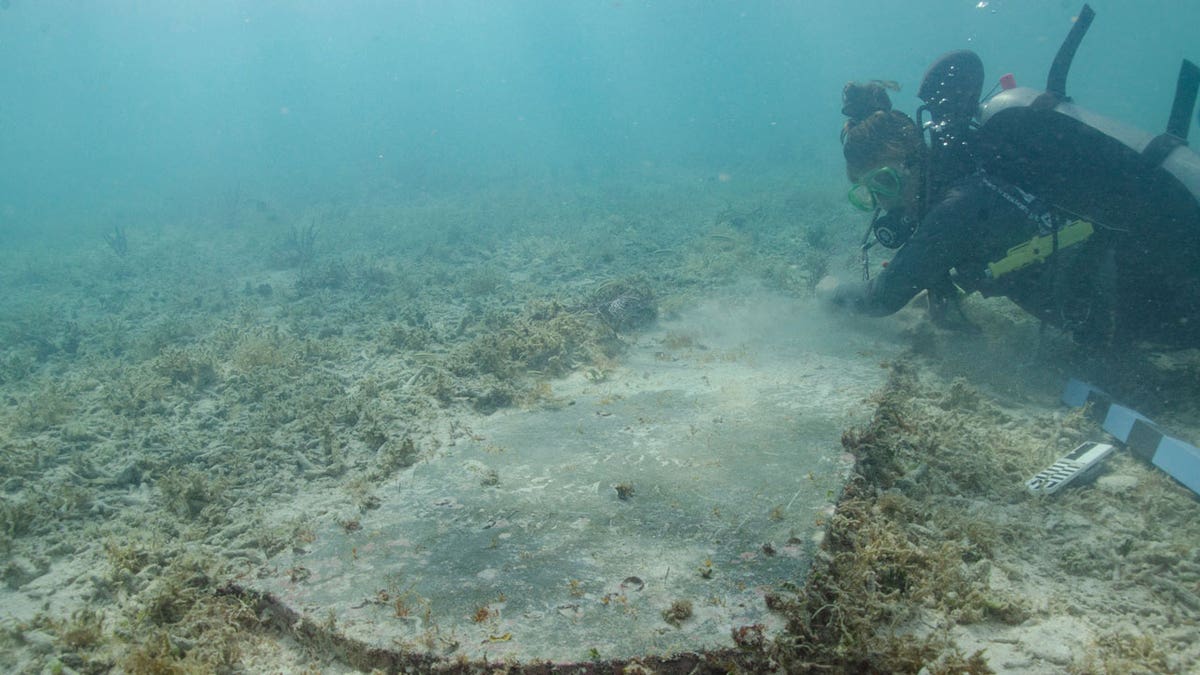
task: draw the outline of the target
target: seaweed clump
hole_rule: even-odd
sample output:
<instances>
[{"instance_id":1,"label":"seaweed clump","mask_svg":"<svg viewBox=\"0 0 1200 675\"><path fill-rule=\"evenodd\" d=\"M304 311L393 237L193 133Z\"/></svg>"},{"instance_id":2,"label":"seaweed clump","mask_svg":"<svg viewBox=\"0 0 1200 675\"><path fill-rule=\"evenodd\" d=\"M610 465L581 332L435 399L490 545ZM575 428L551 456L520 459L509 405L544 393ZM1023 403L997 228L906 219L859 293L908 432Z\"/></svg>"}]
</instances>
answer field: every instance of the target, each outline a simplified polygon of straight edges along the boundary
<instances>
[{"instance_id":1,"label":"seaweed clump","mask_svg":"<svg viewBox=\"0 0 1200 675\"><path fill-rule=\"evenodd\" d=\"M1020 600L1002 596L988 585L989 558L1004 536L1007 525L939 506L932 495L944 492L946 484L960 488L987 485L986 475L1004 474L1007 467L997 460L985 459L975 464L955 465L946 457L949 437L967 445L987 442L966 432L972 417L988 410L948 411L937 405L938 394L923 390L912 367L902 362L893 365L889 382L878 396L876 414L867 427L846 432L841 442L857 459L856 472L839 501L805 588L769 595L767 604L787 616L787 633L770 648L771 658L791 672L830 668L847 672L948 672L993 673L981 652L963 654L945 629L925 630L914 627L923 612L932 610L949 618L950 625L988 620L1014 625L1026 620L1030 612Z\"/></svg>"},{"instance_id":2,"label":"seaweed clump","mask_svg":"<svg viewBox=\"0 0 1200 675\"><path fill-rule=\"evenodd\" d=\"M588 302L589 309L606 326L616 332L626 331L645 327L657 319L657 308L655 295L648 282L637 278L631 278L607 282L594 292Z\"/></svg>"},{"instance_id":3,"label":"seaweed clump","mask_svg":"<svg viewBox=\"0 0 1200 675\"><path fill-rule=\"evenodd\" d=\"M677 599L672 602L670 606L662 611L662 616L665 622L677 628L693 616L693 605L689 600L683 599Z\"/></svg>"},{"instance_id":4,"label":"seaweed clump","mask_svg":"<svg viewBox=\"0 0 1200 675\"><path fill-rule=\"evenodd\" d=\"M154 362L155 373L175 383L185 384L197 389L201 389L217 382L218 378L217 364L214 356L203 348L181 348L168 346L163 348Z\"/></svg>"},{"instance_id":5,"label":"seaweed clump","mask_svg":"<svg viewBox=\"0 0 1200 675\"><path fill-rule=\"evenodd\" d=\"M475 373L512 377L530 371L549 377L563 376L581 364L593 361L597 355L609 353L614 347L607 333L582 313L571 311L560 302L531 302L521 314L499 330L483 334L467 345L465 355Z\"/></svg>"},{"instance_id":6,"label":"seaweed clump","mask_svg":"<svg viewBox=\"0 0 1200 675\"><path fill-rule=\"evenodd\" d=\"M191 467L169 469L157 480L157 488L167 510L182 518L189 519L200 519L213 522L221 522L226 516L224 509L227 499L228 482L223 478L210 476L207 472Z\"/></svg>"},{"instance_id":7,"label":"seaweed clump","mask_svg":"<svg viewBox=\"0 0 1200 675\"><path fill-rule=\"evenodd\" d=\"M518 316L499 320L458 349L448 362L449 372L433 379L430 384L444 403L465 397L480 412L489 412L518 403L546 397L549 389L543 384L547 378L560 377L586 364L608 363L624 346L611 330L587 312L574 310L557 301L536 301L528 304ZM446 382L447 376L458 376L458 382Z\"/></svg>"},{"instance_id":8,"label":"seaweed clump","mask_svg":"<svg viewBox=\"0 0 1200 675\"><path fill-rule=\"evenodd\" d=\"M261 623L257 607L236 596L219 591L213 570L192 556L181 556L173 561L160 577L151 582L128 608L130 623L139 639L125 650L120 660L121 670L131 673L214 672L232 672L240 663L246 642Z\"/></svg>"}]
</instances>

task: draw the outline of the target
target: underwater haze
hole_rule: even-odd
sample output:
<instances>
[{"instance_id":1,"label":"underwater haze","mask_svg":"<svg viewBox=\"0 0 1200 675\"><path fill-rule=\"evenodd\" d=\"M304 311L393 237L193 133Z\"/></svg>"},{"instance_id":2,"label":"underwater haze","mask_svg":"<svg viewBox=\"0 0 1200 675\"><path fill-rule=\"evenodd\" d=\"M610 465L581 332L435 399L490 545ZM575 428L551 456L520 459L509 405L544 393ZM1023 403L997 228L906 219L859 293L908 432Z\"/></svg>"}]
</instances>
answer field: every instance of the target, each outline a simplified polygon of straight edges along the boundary
<instances>
[{"instance_id":1,"label":"underwater haze","mask_svg":"<svg viewBox=\"0 0 1200 675\"><path fill-rule=\"evenodd\" d=\"M383 185L414 189L454 189L488 180L555 176L567 181L616 179L647 166L666 167L703 177L785 171L802 180L839 175L839 89L847 79L894 79L906 87L896 103L911 113L915 86L928 63L945 50L972 47L984 57L989 83L1005 72L1038 86L1078 4L1073 2L953 1L906 5L883 2L469 1L319 2L57 1L7 0L0 14L0 53L3 57L0 141L7 158L0 170L3 228L40 230L68 221L81 228L105 209L174 199L202 205L206 196L239 185L296 200L324 200ZM1145 126L1164 124L1179 58L1200 16L1194 2L1098 2L1100 17L1080 53L1071 91L1100 111Z\"/></svg>"},{"instance_id":2,"label":"underwater haze","mask_svg":"<svg viewBox=\"0 0 1200 675\"><path fill-rule=\"evenodd\" d=\"M1058 392L1081 360L1070 341L998 298L967 299L978 333L941 330L914 307L880 320L836 315L815 299L823 277L857 278L886 256L860 254L870 215L851 207L840 139L843 86L850 80L896 82L895 107L914 116L923 73L942 53L971 48L986 64L985 94L1005 73L1038 90L1081 4L1058 0L0 0L0 672L465 672L571 663L590 672L1190 672L1200 667L1200 523L1195 496L1147 463L1114 452L1101 479L1047 499L1030 496L1023 482L1101 430L1081 412L1063 409ZM1096 0L1096 18L1074 61L1067 92L1083 107L1155 134L1165 127L1182 58L1200 59L1200 1ZM1200 437L1200 355L1154 352L1155 377L1132 371L1138 409L1193 442Z\"/></svg>"}]
</instances>

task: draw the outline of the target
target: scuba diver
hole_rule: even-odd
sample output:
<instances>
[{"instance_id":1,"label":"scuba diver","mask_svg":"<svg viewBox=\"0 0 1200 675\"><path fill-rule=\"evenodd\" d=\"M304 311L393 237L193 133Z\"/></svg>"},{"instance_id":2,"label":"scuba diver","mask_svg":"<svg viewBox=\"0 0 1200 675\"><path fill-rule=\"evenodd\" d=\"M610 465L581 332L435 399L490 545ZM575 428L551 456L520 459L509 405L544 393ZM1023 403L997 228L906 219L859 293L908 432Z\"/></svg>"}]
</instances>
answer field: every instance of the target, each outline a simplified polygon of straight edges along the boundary
<instances>
[{"instance_id":1,"label":"scuba diver","mask_svg":"<svg viewBox=\"0 0 1200 675\"><path fill-rule=\"evenodd\" d=\"M817 287L818 297L831 305L870 315L893 314L925 290L934 323L974 329L957 304L964 293L1006 297L1044 323L1064 329L1081 344L1108 348L1143 342L1200 347L1200 158L1185 145L1200 78L1197 66L1184 60L1168 131L1156 137L1131 131L1074 105L1065 93L1066 71L1094 14L1085 6L1051 69L1046 92L1016 87L1010 75L1000 79L1003 90L980 106L983 63L969 50L947 54L930 68L917 95L925 102L915 119L893 109L887 92L894 85L879 81L847 84L843 92L845 122L842 139L852 206L874 215L863 243L864 279L848 282L826 276ZM876 243L897 251L882 270L871 279L868 251Z\"/></svg>"}]
</instances>

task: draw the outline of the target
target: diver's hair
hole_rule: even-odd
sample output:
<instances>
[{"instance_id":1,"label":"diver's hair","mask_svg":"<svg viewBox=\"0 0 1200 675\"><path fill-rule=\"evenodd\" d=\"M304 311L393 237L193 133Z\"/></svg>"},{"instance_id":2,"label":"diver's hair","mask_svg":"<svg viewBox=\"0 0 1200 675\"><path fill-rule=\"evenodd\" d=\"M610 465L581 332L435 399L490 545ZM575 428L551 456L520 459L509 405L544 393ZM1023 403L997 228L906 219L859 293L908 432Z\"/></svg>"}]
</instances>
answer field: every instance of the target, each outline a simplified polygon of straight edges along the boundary
<instances>
[{"instance_id":1,"label":"diver's hair","mask_svg":"<svg viewBox=\"0 0 1200 675\"><path fill-rule=\"evenodd\" d=\"M909 167L915 167L921 165L927 151L922 135L915 122L906 114L893 110L879 110L858 121L850 120L843 131L843 152L846 162L847 175L853 180L870 170L880 166L902 164Z\"/></svg>"},{"instance_id":2,"label":"diver's hair","mask_svg":"<svg viewBox=\"0 0 1200 675\"><path fill-rule=\"evenodd\" d=\"M894 81L872 80L865 83L853 81L849 82L844 86L842 94L842 114L848 117L853 123L857 123L877 111L889 111L893 108L887 91L900 91L900 85Z\"/></svg>"}]
</instances>

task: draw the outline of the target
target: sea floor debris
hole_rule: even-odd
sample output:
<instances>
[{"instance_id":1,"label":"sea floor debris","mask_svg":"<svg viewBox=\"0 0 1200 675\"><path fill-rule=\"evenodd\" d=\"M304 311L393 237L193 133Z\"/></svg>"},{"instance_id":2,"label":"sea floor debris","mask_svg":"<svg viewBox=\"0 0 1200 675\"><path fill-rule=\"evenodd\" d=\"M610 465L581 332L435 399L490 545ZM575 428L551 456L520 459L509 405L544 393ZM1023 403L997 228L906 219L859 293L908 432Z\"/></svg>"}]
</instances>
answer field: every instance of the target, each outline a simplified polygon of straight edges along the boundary
<instances>
[{"instance_id":1,"label":"sea floor debris","mask_svg":"<svg viewBox=\"0 0 1200 675\"><path fill-rule=\"evenodd\" d=\"M354 660L369 653L321 615L306 617L247 589L270 561L318 546L329 532L348 541L369 532L392 487L435 460L476 447L460 476L475 496L522 487L510 445L488 442L475 418L572 408L563 383L613 394L588 424L636 419L616 386L640 376L636 359L648 353L656 367L686 369L731 364L773 369L752 346L720 341L730 327L765 334L805 298L824 270L858 271L831 251L854 249L856 230L818 196L796 195L791 175L740 194L733 208L706 188L663 201L661 184L632 185L612 213L596 216L592 206L539 207L541 197L512 201L511 189L479 197L476 211L462 197L389 207L325 226L303 269L271 253L294 223L312 223L312 213L273 208L272 218L210 236L202 227L138 225L136 245L116 257L93 237L85 249L47 252L9 239L0 255L0 282L14 291L0 298L0 580L0 667L13 671L148 672L237 670L351 672L357 663L388 669L397 661ZM865 352L862 359L891 382L870 400L847 403L875 421L838 425L858 467L838 505L810 515L825 544L809 543L813 572L760 595L772 618L727 627L724 651L626 659L627 673L859 669L943 672L1185 672L1199 665L1200 555L1195 499L1156 470L1118 453L1094 483L1071 488L1053 500L1032 500L1018 486L1097 428L1056 405L1063 378L1106 376L1125 400L1193 441L1200 436L1196 353L1158 350L1122 363L1080 363L1067 342L1040 342L1037 327L1005 304L970 300L967 310L984 331L979 337L944 334L913 311L870 327L849 325L796 335L797 344L886 329L889 343L912 348L908 359ZM650 630L686 632L704 624L707 599L664 594L655 575L621 569L598 581L576 572L553 581L566 621L592 596L613 610L642 597ZM792 492L764 508L744 565L791 562L788 532ZM472 597L461 617L497 653L522 640L521 632L490 627L511 619L512 594ZM663 496L656 480L625 470L595 483L614 515L628 516ZM357 600L401 623L423 622L433 606L415 587L398 578ZM710 585L729 581L730 559L696 552L677 571ZM674 628L660 614L676 599L691 600L694 616ZM750 321L727 311L765 295L773 312ZM739 410L707 419L697 433L716 435L742 421ZM284 569L290 584L304 585L320 572L299 562ZM451 222L510 222L522 227L482 229L474 239ZM698 383L735 402L748 388L728 387L710 376ZM699 307L711 313L703 330L671 324ZM812 386L793 382L818 401L845 392ZM587 223L573 240L561 237L561 222ZM729 508L707 518L742 523ZM614 486L635 486L623 502ZM633 431L659 423L649 414ZM583 647L581 659L607 658Z\"/></svg>"}]
</instances>

